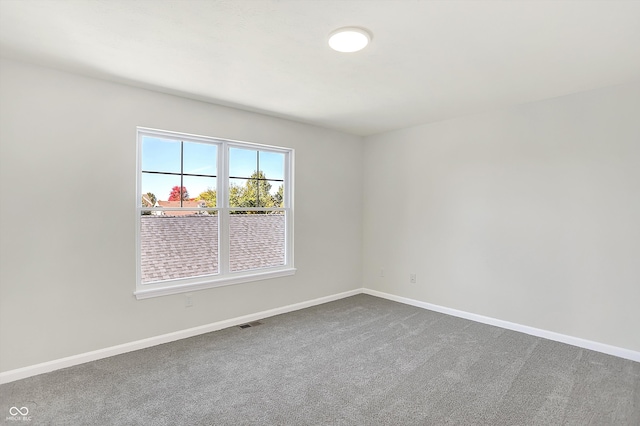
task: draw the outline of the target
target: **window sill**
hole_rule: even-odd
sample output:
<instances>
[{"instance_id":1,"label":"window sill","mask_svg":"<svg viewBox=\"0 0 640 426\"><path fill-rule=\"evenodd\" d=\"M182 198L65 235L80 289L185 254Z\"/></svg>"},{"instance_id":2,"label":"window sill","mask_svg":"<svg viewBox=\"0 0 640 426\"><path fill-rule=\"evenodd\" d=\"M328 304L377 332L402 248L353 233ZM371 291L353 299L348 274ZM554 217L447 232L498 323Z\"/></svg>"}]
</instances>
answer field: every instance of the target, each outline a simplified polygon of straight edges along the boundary
<instances>
[{"instance_id":1,"label":"window sill","mask_svg":"<svg viewBox=\"0 0 640 426\"><path fill-rule=\"evenodd\" d=\"M222 278L207 279L197 282L184 283L164 285L160 287L153 287L145 288L143 284L133 293L138 300L168 295L184 293L194 291L218 287L281 277L294 275L296 271L295 267L286 269L279 269L274 271L249 273L238 276L229 276Z\"/></svg>"}]
</instances>

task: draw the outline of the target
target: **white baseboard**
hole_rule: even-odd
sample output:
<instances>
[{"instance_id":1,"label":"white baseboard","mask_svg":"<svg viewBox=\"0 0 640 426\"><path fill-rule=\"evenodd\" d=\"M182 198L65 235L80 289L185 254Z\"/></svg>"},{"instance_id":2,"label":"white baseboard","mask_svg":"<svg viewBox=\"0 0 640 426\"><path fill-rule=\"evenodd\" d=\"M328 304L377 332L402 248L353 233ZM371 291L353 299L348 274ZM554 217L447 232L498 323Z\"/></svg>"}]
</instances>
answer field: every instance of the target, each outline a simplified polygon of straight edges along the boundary
<instances>
[{"instance_id":1,"label":"white baseboard","mask_svg":"<svg viewBox=\"0 0 640 426\"><path fill-rule=\"evenodd\" d=\"M289 305L217 322L157 336L106 348L67 357L0 373L0 384L6 383L68 367L141 349L227 328L273 316L282 314L333 301L362 293L362 288Z\"/></svg>"},{"instance_id":2,"label":"white baseboard","mask_svg":"<svg viewBox=\"0 0 640 426\"><path fill-rule=\"evenodd\" d=\"M640 352L540 329L437 305L365 288L361 288L290 305L187 329L80 354L0 373L0 384L6 383L76 365L162 344L211 332L257 320L298 310L352 296L362 293L441 313L466 319L568 344L634 361L640 362Z\"/></svg>"},{"instance_id":3,"label":"white baseboard","mask_svg":"<svg viewBox=\"0 0 640 426\"><path fill-rule=\"evenodd\" d=\"M454 309L378 291L365 288L361 291L366 294L441 313L511 330L579 347L603 353L630 360L640 362L640 352L635 351L558 333L510 322Z\"/></svg>"}]
</instances>

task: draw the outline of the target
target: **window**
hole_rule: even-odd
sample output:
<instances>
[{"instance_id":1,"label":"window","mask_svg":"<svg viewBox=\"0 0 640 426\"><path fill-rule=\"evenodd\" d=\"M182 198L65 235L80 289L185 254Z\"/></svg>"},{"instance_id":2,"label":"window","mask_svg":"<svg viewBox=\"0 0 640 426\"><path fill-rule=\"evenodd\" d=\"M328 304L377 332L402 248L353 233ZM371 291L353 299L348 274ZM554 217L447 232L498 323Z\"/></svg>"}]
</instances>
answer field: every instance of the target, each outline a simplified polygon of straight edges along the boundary
<instances>
[{"instance_id":1,"label":"window","mask_svg":"<svg viewBox=\"0 0 640 426\"><path fill-rule=\"evenodd\" d=\"M142 128L138 128L137 219L137 282L135 296L140 299L293 274L293 153L292 149Z\"/></svg>"}]
</instances>

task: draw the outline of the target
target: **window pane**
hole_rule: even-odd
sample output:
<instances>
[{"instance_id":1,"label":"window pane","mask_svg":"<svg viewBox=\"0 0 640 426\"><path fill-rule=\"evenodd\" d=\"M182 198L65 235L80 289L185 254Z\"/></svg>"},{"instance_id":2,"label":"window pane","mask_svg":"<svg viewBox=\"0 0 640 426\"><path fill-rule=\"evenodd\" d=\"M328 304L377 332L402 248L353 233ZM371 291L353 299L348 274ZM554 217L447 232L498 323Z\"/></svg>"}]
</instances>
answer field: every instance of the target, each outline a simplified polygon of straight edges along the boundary
<instances>
[{"instance_id":1,"label":"window pane","mask_svg":"<svg viewBox=\"0 0 640 426\"><path fill-rule=\"evenodd\" d=\"M193 201L198 201L202 200L206 202L206 207L216 207L216 178L184 176L183 181L184 186L187 190L190 199L196 199ZM191 205L187 206L183 201L183 206L188 207L192 207Z\"/></svg>"},{"instance_id":2,"label":"window pane","mask_svg":"<svg viewBox=\"0 0 640 426\"><path fill-rule=\"evenodd\" d=\"M233 212L229 217L230 249L230 271L234 272L285 265L285 215L272 212Z\"/></svg>"},{"instance_id":3,"label":"window pane","mask_svg":"<svg viewBox=\"0 0 640 426\"><path fill-rule=\"evenodd\" d=\"M264 174L266 179L271 179L284 180L284 154L280 153L268 152L259 151L259 163L260 169Z\"/></svg>"},{"instance_id":4,"label":"window pane","mask_svg":"<svg viewBox=\"0 0 640 426\"><path fill-rule=\"evenodd\" d=\"M188 142L184 142L183 147L183 173L187 174L210 175L217 175L217 146L211 144Z\"/></svg>"},{"instance_id":5,"label":"window pane","mask_svg":"<svg viewBox=\"0 0 640 426\"><path fill-rule=\"evenodd\" d=\"M229 148L229 177L244 177L249 178L258 170L257 165L257 151L237 148Z\"/></svg>"},{"instance_id":6,"label":"window pane","mask_svg":"<svg viewBox=\"0 0 640 426\"><path fill-rule=\"evenodd\" d=\"M180 188L180 176L159 174L142 173L141 180L141 186L142 194L151 194L155 197L157 201L168 201L172 193L172 188ZM179 202L179 194L177 199Z\"/></svg>"},{"instance_id":7,"label":"window pane","mask_svg":"<svg viewBox=\"0 0 640 426\"><path fill-rule=\"evenodd\" d=\"M141 273L142 283L214 274L218 272L218 216L194 211L172 212L173 216L154 213L141 215Z\"/></svg>"},{"instance_id":8,"label":"window pane","mask_svg":"<svg viewBox=\"0 0 640 426\"><path fill-rule=\"evenodd\" d=\"M180 149L180 141L144 136L142 140L142 157L141 159L143 171L169 172L176 173L180 173L180 162L181 158Z\"/></svg>"}]
</instances>

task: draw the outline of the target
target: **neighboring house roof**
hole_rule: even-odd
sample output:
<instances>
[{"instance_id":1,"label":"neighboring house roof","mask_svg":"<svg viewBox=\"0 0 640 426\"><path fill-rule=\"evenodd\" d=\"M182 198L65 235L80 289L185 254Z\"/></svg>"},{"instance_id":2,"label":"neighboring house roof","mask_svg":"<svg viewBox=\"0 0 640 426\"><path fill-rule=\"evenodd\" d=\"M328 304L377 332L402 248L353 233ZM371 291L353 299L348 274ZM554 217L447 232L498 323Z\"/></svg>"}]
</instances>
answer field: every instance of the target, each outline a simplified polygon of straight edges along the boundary
<instances>
[{"instance_id":1,"label":"neighboring house roof","mask_svg":"<svg viewBox=\"0 0 640 426\"><path fill-rule=\"evenodd\" d=\"M143 283L164 280L214 274L218 272L218 216L205 214L186 216L159 216L147 215L141 216L141 263ZM249 214L245 215L231 215L229 220L230 240L230 270L234 272L283 265L285 261L285 216L276 214Z\"/></svg>"},{"instance_id":2,"label":"neighboring house roof","mask_svg":"<svg viewBox=\"0 0 640 426\"><path fill-rule=\"evenodd\" d=\"M285 216L281 214L242 214L229 216L230 246L230 268L232 272L284 265L285 261Z\"/></svg>"}]
</instances>

